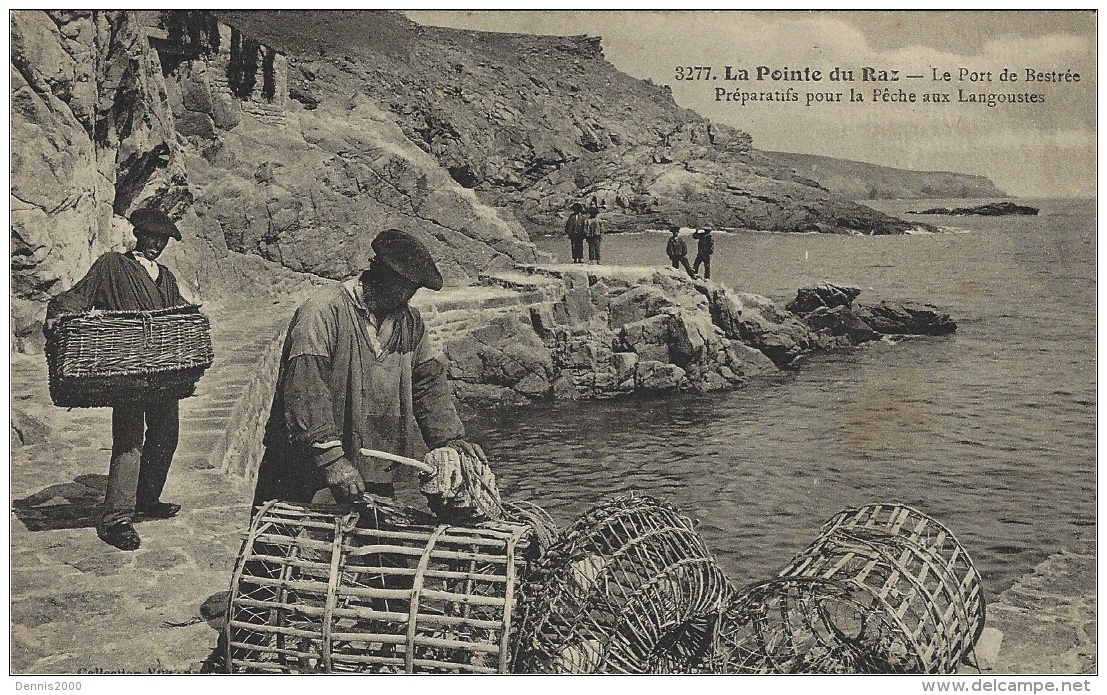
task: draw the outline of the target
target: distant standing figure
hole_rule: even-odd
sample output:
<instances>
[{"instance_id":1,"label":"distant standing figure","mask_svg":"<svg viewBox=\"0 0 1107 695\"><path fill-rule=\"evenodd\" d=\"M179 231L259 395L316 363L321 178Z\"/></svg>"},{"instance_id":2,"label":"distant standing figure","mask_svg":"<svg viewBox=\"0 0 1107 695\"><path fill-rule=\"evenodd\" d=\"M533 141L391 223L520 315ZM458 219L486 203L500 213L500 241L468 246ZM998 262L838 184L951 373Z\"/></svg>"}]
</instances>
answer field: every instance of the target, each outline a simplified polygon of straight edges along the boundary
<instances>
[{"instance_id":1,"label":"distant standing figure","mask_svg":"<svg viewBox=\"0 0 1107 695\"><path fill-rule=\"evenodd\" d=\"M711 259L714 249L714 241L711 235L711 228L707 228L694 232L692 236L698 241L697 255L693 265L693 272L698 273L702 263L704 267L704 279L710 279L711 275Z\"/></svg>"},{"instance_id":2,"label":"distant standing figure","mask_svg":"<svg viewBox=\"0 0 1107 695\"><path fill-rule=\"evenodd\" d=\"M688 253L686 243L679 235L680 226L674 225L670 225L669 229L672 235L667 244L666 252L671 262L673 268L683 267L690 277L696 277L695 273L688 263L687 254Z\"/></svg>"},{"instance_id":3,"label":"distant standing figure","mask_svg":"<svg viewBox=\"0 0 1107 695\"><path fill-rule=\"evenodd\" d=\"M598 216L600 210L596 207L589 208L589 219L586 220L586 237L588 244L588 248L589 262L593 261L598 264L601 262L601 242L603 233L602 222Z\"/></svg>"},{"instance_id":4,"label":"distant standing figure","mask_svg":"<svg viewBox=\"0 0 1107 695\"><path fill-rule=\"evenodd\" d=\"M572 204L572 213L566 223L565 229L566 233L570 240L573 263L583 263L584 249L584 241L587 232L586 227L587 219L583 213L583 206L579 203Z\"/></svg>"}]
</instances>

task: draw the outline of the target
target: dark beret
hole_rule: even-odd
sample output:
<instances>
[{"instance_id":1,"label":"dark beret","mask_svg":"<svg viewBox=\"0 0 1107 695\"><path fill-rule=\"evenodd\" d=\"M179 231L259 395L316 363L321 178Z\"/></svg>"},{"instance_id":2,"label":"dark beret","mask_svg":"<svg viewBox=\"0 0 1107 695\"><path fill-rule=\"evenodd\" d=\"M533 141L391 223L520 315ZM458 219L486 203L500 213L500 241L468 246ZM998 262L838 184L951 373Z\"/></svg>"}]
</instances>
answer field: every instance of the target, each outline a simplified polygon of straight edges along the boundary
<instances>
[{"instance_id":1,"label":"dark beret","mask_svg":"<svg viewBox=\"0 0 1107 695\"><path fill-rule=\"evenodd\" d=\"M148 207L134 211L128 219L133 227L133 232L136 236L141 232L149 234L171 237L179 241L182 239L181 234L171 218L163 212Z\"/></svg>"},{"instance_id":2,"label":"dark beret","mask_svg":"<svg viewBox=\"0 0 1107 695\"><path fill-rule=\"evenodd\" d=\"M377 258L400 275L426 288L437 291L443 287L443 279L429 251L423 243L409 233L395 229L387 229L378 234L370 245Z\"/></svg>"}]
</instances>

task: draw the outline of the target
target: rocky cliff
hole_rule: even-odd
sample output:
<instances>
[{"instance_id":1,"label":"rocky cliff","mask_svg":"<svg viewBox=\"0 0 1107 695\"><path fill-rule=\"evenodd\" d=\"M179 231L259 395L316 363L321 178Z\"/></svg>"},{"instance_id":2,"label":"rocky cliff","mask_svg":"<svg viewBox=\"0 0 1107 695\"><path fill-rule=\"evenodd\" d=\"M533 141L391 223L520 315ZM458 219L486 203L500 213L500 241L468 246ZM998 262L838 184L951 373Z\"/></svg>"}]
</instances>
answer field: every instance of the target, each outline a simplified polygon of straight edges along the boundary
<instances>
[{"instance_id":1,"label":"rocky cliff","mask_svg":"<svg viewBox=\"0 0 1107 695\"><path fill-rule=\"evenodd\" d=\"M798 175L817 182L832 193L854 200L936 198L977 198L1008 197L986 177L943 171L915 171L809 154L763 151L763 155L770 160L795 171Z\"/></svg>"},{"instance_id":2,"label":"rocky cliff","mask_svg":"<svg viewBox=\"0 0 1107 695\"><path fill-rule=\"evenodd\" d=\"M345 12L41 11L12 12L11 215L14 344L22 350L36 345L45 301L74 282L101 252L121 249L131 241L126 215L140 205L156 206L178 218L187 238L164 256L193 300L210 302L228 294L270 292L306 277L344 278L364 266L373 234L391 225L415 232L433 249L449 285L468 285L483 272L539 261L526 231L557 231L569 201L594 198L606 207L609 229L659 226L670 218L685 224L795 231L894 233L910 225L836 196L752 150L749 136L676 107L665 88L627 77L604 60L597 38L519 36L423 28L389 12Z\"/></svg>"},{"instance_id":3,"label":"rocky cliff","mask_svg":"<svg viewBox=\"0 0 1107 695\"><path fill-rule=\"evenodd\" d=\"M594 199L604 207L609 229L658 228L671 219L687 226L741 227L761 230L890 233L902 232L912 225L839 197L757 153L746 133L710 121L675 104L668 88L628 77L605 60L597 37L559 37L477 32L419 26L396 14L368 12L220 12L220 18L289 55L291 95L312 107L355 93L367 95L394 115L408 139L435 158L454 180L494 207L509 209L532 234L560 231L570 201Z\"/></svg>"},{"instance_id":4,"label":"rocky cliff","mask_svg":"<svg viewBox=\"0 0 1107 695\"><path fill-rule=\"evenodd\" d=\"M534 250L520 224L481 203L471 191L454 182L431 156L410 143L392 116L353 89L309 108L289 98L287 60L276 51L201 12L63 11L16 11L11 13L11 193L12 340L16 349L29 349L42 341L39 331L46 300L77 280L100 253L124 248L131 240L126 215L140 205L156 206L178 218L186 241L171 246L165 257L191 299L209 301L227 293L272 291L277 282L297 282L289 269L339 279L364 265L373 233L390 225L420 234L440 259L447 283L464 285L483 270L536 260Z\"/></svg>"}]
</instances>

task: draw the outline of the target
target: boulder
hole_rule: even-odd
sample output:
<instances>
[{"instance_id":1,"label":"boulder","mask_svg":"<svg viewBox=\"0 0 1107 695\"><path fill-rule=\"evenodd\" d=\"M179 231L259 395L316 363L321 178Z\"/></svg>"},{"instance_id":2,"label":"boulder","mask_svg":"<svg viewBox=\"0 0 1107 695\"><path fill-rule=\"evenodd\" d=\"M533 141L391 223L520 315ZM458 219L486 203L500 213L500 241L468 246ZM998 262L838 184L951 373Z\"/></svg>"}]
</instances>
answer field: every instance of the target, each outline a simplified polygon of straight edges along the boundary
<instances>
[{"instance_id":1,"label":"boulder","mask_svg":"<svg viewBox=\"0 0 1107 695\"><path fill-rule=\"evenodd\" d=\"M779 370L774 362L761 351L739 341L731 340L727 350L728 359L726 366L736 378L747 378Z\"/></svg>"},{"instance_id":2,"label":"boulder","mask_svg":"<svg viewBox=\"0 0 1107 695\"><path fill-rule=\"evenodd\" d=\"M784 306L785 310L800 315L805 315L821 307L832 308L840 306L849 306L861 292L860 288L839 286L828 283L798 290L796 298Z\"/></svg>"},{"instance_id":3,"label":"boulder","mask_svg":"<svg viewBox=\"0 0 1107 695\"><path fill-rule=\"evenodd\" d=\"M680 312L672 315L669 325L670 357L672 362L686 368L690 363L700 360L707 346L718 342L716 335L717 329L711 321L709 314L696 315L691 312Z\"/></svg>"},{"instance_id":4,"label":"boulder","mask_svg":"<svg viewBox=\"0 0 1107 695\"><path fill-rule=\"evenodd\" d=\"M663 309L675 305L671 295L665 292L663 288L653 283L643 285L636 285L612 298L608 305L608 325L613 328L618 328L627 324L643 320L658 315Z\"/></svg>"},{"instance_id":5,"label":"boulder","mask_svg":"<svg viewBox=\"0 0 1107 695\"><path fill-rule=\"evenodd\" d=\"M633 378L638 361L638 354L631 352L614 352L611 358L611 364L618 384L622 384L629 379Z\"/></svg>"},{"instance_id":6,"label":"boulder","mask_svg":"<svg viewBox=\"0 0 1107 695\"><path fill-rule=\"evenodd\" d=\"M854 313L876 331L882 334L923 335L944 335L955 332L957 328L956 322L948 314L943 312L937 307L928 304L912 303L896 303L883 301L875 305L860 304L854 307Z\"/></svg>"},{"instance_id":7,"label":"boulder","mask_svg":"<svg viewBox=\"0 0 1107 695\"><path fill-rule=\"evenodd\" d=\"M727 338L739 341L762 352L778 367L787 366L802 354L811 350L814 345L814 338L810 329L793 314L779 310L772 301L760 295L730 292L716 285L709 293L710 309L713 322L722 329Z\"/></svg>"},{"instance_id":8,"label":"boulder","mask_svg":"<svg viewBox=\"0 0 1107 695\"><path fill-rule=\"evenodd\" d=\"M685 376L685 370L676 365L664 362L652 360L639 361L635 370L635 386L640 389L649 391L670 390L678 388Z\"/></svg>"},{"instance_id":9,"label":"boulder","mask_svg":"<svg viewBox=\"0 0 1107 695\"><path fill-rule=\"evenodd\" d=\"M872 327L853 313L848 306L840 305L832 308L820 307L803 317L803 321L815 331L824 332L833 337L846 337L853 345L878 339L879 335Z\"/></svg>"},{"instance_id":10,"label":"boulder","mask_svg":"<svg viewBox=\"0 0 1107 695\"><path fill-rule=\"evenodd\" d=\"M670 325L673 317L667 313L639 321L627 324L619 331L617 345L621 350L635 353L640 361L652 361L669 362L671 335Z\"/></svg>"},{"instance_id":11,"label":"boulder","mask_svg":"<svg viewBox=\"0 0 1107 695\"><path fill-rule=\"evenodd\" d=\"M532 398L542 397L550 393L550 383L553 372L553 363L550 353L527 322L510 316L501 316L481 327L447 342L445 353L449 375L454 381L510 388L524 396Z\"/></svg>"}]
</instances>

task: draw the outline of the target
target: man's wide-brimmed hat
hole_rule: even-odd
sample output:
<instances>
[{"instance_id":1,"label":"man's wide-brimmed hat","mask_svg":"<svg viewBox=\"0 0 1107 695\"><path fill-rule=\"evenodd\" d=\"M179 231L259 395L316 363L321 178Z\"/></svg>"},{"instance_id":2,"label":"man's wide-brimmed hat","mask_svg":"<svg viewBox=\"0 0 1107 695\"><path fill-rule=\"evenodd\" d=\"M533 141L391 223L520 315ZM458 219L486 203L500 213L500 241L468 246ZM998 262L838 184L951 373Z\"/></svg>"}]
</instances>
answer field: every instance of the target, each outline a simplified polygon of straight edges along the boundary
<instances>
[{"instance_id":1,"label":"man's wide-brimmed hat","mask_svg":"<svg viewBox=\"0 0 1107 695\"><path fill-rule=\"evenodd\" d=\"M443 279L429 251L423 243L409 233L396 229L387 229L378 234L371 245L377 259L402 276L425 288L437 291L443 287Z\"/></svg>"},{"instance_id":2,"label":"man's wide-brimmed hat","mask_svg":"<svg viewBox=\"0 0 1107 695\"><path fill-rule=\"evenodd\" d=\"M133 232L136 237L141 233L170 237L180 241L182 237L180 232L171 218L165 213L155 209L143 208L135 211L130 215L129 220L133 227Z\"/></svg>"}]
</instances>

